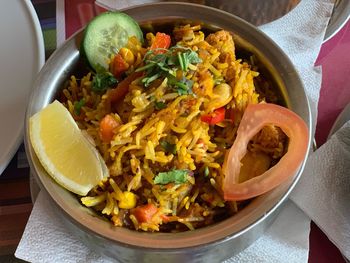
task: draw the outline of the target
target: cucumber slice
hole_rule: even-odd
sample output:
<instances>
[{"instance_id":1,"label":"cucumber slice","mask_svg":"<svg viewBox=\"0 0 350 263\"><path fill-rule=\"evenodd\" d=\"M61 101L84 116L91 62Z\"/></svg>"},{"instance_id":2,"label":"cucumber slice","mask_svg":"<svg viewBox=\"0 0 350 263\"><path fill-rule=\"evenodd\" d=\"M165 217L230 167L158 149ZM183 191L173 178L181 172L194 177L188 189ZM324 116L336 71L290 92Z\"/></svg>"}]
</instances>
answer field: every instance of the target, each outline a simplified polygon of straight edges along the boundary
<instances>
[{"instance_id":1,"label":"cucumber slice","mask_svg":"<svg viewBox=\"0 0 350 263\"><path fill-rule=\"evenodd\" d=\"M108 70L109 59L114 54L118 53L119 49L126 45L129 37L136 36L143 43L143 34L137 22L132 18L124 13L118 12L105 12L94 18L88 25L85 30L83 40L82 39L81 52L82 56L85 56L89 64L95 71L99 71L101 67Z\"/></svg>"}]
</instances>

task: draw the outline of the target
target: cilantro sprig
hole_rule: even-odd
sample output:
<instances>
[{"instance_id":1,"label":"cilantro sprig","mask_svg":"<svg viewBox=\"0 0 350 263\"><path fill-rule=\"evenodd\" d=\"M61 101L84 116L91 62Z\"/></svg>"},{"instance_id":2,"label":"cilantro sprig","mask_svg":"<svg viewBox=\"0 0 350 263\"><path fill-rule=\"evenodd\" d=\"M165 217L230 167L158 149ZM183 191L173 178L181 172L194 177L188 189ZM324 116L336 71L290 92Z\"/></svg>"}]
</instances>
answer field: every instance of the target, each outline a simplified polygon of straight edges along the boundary
<instances>
[{"instance_id":1,"label":"cilantro sprig","mask_svg":"<svg viewBox=\"0 0 350 263\"><path fill-rule=\"evenodd\" d=\"M97 73L96 74L93 78L92 82L92 86L91 88L94 92L98 93L102 93L106 91L108 89L112 87L118 83L118 81L110 72L106 71L102 71Z\"/></svg>"},{"instance_id":2,"label":"cilantro sprig","mask_svg":"<svg viewBox=\"0 0 350 263\"><path fill-rule=\"evenodd\" d=\"M183 47L178 45L171 47L169 50L163 49L161 54L158 49L149 51L145 54L144 61L144 66L137 69L136 72L145 71L145 76L142 80L142 82L146 88L156 79L164 77L168 78L168 84L172 86L177 91L179 95L190 94L192 93L192 81L187 79L184 76L181 80L177 80L176 76L176 72L179 68L183 71L187 71L190 65L194 65L202 62L197 53L189 48Z\"/></svg>"},{"instance_id":3,"label":"cilantro sprig","mask_svg":"<svg viewBox=\"0 0 350 263\"><path fill-rule=\"evenodd\" d=\"M81 111L81 108L85 105L85 101L83 97L81 100L77 101L75 101L74 106L74 111L76 115L80 115Z\"/></svg>"},{"instance_id":4,"label":"cilantro sprig","mask_svg":"<svg viewBox=\"0 0 350 263\"><path fill-rule=\"evenodd\" d=\"M177 153L177 149L175 144L172 144L164 140L160 141L161 148L162 147L165 151L166 152L171 153L175 155Z\"/></svg>"},{"instance_id":5,"label":"cilantro sprig","mask_svg":"<svg viewBox=\"0 0 350 263\"><path fill-rule=\"evenodd\" d=\"M168 82L169 84L174 86L177 93L180 95L192 94L192 91L193 81L188 79L184 77L183 76L181 80L177 80L175 77L171 76L168 76Z\"/></svg>"},{"instance_id":6,"label":"cilantro sprig","mask_svg":"<svg viewBox=\"0 0 350 263\"><path fill-rule=\"evenodd\" d=\"M197 53L190 49L184 52L179 52L177 53L179 65L183 71L187 71L188 68L190 64L197 64L203 61L199 58Z\"/></svg>"},{"instance_id":7,"label":"cilantro sprig","mask_svg":"<svg viewBox=\"0 0 350 263\"><path fill-rule=\"evenodd\" d=\"M167 104L165 102L161 101L155 101L155 108L156 110L160 110L166 108L167 106Z\"/></svg>"}]
</instances>

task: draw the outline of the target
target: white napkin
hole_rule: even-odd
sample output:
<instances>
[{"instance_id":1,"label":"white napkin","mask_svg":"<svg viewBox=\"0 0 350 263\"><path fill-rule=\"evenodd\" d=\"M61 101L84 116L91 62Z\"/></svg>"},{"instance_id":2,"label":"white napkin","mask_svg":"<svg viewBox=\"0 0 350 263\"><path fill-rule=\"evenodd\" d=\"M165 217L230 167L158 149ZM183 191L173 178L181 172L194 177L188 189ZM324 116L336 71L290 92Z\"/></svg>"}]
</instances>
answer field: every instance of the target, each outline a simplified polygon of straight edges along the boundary
<instances>
[{"instance_id":1,"label":"white napkin","mask_svg":"<svg viewBox=\"0 0 350 263\"><path fill-rule=\"evenodd\" d=\"M313 122L313 136L315 131L317 116L317 108L322 80L321 71L321 67L313 67L319 53L327 25L333 9L333 0L302 0L292 11L283 17L271 23L259 27L276 42L291 59L299 74L303 82L306 92L308 96L312 114Z\"/></svg>"},{"instance_id":2,"label":"white napkin","mask_svg":"<svg viewBox=\"0 0 350 263\"><path fill-rule=\"evenodd\" d=\"M49 198L45 192L41 191L38 196L20 243L15 254L16 257L30 262L62 262L66 263L81 262L87 263L102 262L116 262L113 260L102 256L92 251L73 235L67 231L64 224L58 220L56 213ZM259 262L285 262L295 262L293 263L307 262L308 248L308 238L310 222L303 212L291 201L287 201L287 203L274 223L262 237L240 254L226 261L226 263L241 262L251 262L259 256ZM293 218L292 222L289 218ZM275 248L272 251L271 247Z\"/></svg>"},{"instance_id":3,"label":"white napkin","mask_svg":"<svg viewBox=\"0 0 350 263\"><path fill-rule=\"evenodd\" d=\"M319 68L315 69L313 66L321 45L332 8L331 0L303 0L297 7L284 17L260 28L280 45L294 63L301 76L310 99L314 118L314 128L316 118L317 106L321 81L321 72ZM65 229L62 223L58 221L46 196L40 193L28 222L22 238L15 255L19 258L32 262L107 262L111 260L99 256L85 246ZM303 214L294 204L288 201L275 222L265 234L248 248L226 262L307 262L308 256L308 240L310 219Z\"/></svg>"},{"instance_id":4,"label":"white napkin","mask_svg":"<svg viewBox=\"0 0 350 263\"><path fill-rule=\"evenodd\" d=\"M309 157L308 164L305 169L304 175L301 179L299 184L293 192L291 198L323 231L328 237L339 249L343 255L350 259L350 119L345 125L330 138L330 140Z\"/></svg>"}]
</instances>

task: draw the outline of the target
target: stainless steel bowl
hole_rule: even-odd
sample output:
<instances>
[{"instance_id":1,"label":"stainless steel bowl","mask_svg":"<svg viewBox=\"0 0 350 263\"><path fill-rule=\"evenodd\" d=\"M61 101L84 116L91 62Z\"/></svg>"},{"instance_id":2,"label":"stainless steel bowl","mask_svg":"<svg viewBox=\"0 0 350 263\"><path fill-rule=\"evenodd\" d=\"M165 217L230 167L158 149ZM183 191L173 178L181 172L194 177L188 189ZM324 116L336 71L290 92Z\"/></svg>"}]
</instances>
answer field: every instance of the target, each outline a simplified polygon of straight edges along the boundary
<instances>
[{"instance_id":1,"label":"stainless steel bowl","mask_svg":"<svg viewBox=\"0 0 350 263\"><path fill-rule=\"evenodd\" d=\"M259 237L275 218L287 197L294 187L298 180L304 167L304 163L293 179L270 192L255 199L245 208L236 215L217 224L193 231L178 233L143 233L113 226L98 216L91 210L82 206L76 196L57 185L45 171L38 160L30 144L28 133L29 118L52 101L70 75L82 66L79 56L79 45L82 33L78 32L53 54L41 71L34 85L26 115L25 146L33 174L42 189L47 192L56 208L57 214L61 217L67 228L83 242L97 252L124 262L179 262L183 261L202 262L218 262L237 254ZM291 62L279 47L270 39L256 28L244 21L234 16L219 10L199 5L181 3L158 3L149 5L137 6L124 11L143 24L154 24L166 21L177 21L200 22L213 29L222 28L233 32L237 43L245 49L255 54L262 63L264 69L285 97L286 105L302 117L306 122L311 132L311 118L307 99L301 82Z\"/></svg>"}]
</instances>

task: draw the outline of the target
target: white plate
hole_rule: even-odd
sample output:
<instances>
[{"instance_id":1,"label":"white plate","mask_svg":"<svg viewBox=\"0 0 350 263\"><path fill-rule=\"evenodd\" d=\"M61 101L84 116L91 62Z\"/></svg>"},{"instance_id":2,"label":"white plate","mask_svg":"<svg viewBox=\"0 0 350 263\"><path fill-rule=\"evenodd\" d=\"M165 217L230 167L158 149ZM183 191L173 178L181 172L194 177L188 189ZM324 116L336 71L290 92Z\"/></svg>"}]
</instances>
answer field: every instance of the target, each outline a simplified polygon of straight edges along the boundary
<instances>
[{"instance_id":1,"label":"white plate","mask_svg":"<svg viewBox=\"0 0 350 263\"><path fill-rule=\"evenodd\" d=\"M40 24L33 6L29 0L6 0L1 2L0 15L0 34L1 38L0 43L0 175L9 163L22 141L24 118L28 98L32 87L32 83L45 61L44 44Z\"/></svg>"}]
</instances>

